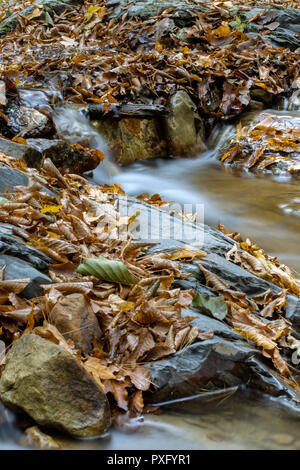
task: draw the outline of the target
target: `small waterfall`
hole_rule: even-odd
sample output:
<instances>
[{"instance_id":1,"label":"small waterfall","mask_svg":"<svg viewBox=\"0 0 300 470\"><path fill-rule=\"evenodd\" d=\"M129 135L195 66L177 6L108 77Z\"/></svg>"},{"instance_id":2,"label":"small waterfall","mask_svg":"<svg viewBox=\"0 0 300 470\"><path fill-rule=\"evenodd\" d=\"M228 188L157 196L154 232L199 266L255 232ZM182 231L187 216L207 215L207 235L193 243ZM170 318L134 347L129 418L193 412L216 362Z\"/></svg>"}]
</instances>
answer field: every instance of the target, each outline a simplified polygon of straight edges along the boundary
<instances>
[{"instance_id":1,"label":"small waterfall","mask_svg":"<svg viewBox=\"0 0 300 470\"><path fill-rule=\"evenodd\" d=\"M295 111L300 109L300 89L298 89L289 97L284 97L279 104L278 109L285 111Z\"/></svg>"},{"instance_id":2,"label":"small waterfall","mask_svg":"<svg viewBox=\"0 0 300 470\"><path fill-rule=\"evenodd\" d=\"M80 110L66 107L56 107L52 115L52 117L56 127L58 136L70 144L80 144L85 147L101 150L105 156L104 160L97 169L97 183L110 183L113 177L120 172L117 165L113 163L112 153L104 139L100 135Z\"/></svg>"}]
</instances>

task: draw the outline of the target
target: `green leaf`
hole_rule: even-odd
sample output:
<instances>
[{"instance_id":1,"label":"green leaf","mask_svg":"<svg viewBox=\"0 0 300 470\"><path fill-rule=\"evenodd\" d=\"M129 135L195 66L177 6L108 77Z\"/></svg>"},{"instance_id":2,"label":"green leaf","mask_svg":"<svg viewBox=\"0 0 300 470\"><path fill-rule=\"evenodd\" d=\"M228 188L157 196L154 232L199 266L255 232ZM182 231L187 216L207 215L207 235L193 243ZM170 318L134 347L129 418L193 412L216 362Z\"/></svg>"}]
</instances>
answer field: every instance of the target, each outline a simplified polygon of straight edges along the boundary
<instances>
[{"instance_id":1,"label":"green leaf","mask_svg":"<svg viewBox=\"0 0 300 470\"><path fill-rule=\"evenodd\" d=\"M50 14L46 11L45 14L45 19L47 22L49 24L54 27L55 25L52 18Z\"/></svg>"},{"instance_id":2,"label":"green leaf","mask_svg":"<svg viewBox=\"0 0 300 470\"><path fill-rule=\"evenodd\" d=\"M236 17L233 21L229 23L230 25L231 26L237 30L241 31L242 33L245 30L248 24L248 20L244 19L239 18L241 17Z\"/></svg>"},{"instance_id":3,"label":"green leaf","mask_svg":"<svg viewBox=\"0 0 300 470\"><path fill-rule=\"evenodd\" d=\"M3 204L10 203L12 202L4 197L0 197L0 204Z\"/></svg>"},{"instance_id":4,"label":"green leaf","mask_svg":"<svg viewBox=\"0 0 300 470\"><path fill-rule=\"evenodd\" d=\"M228 312L228 307L226 302L223 296L212 297L207 294L197 294L192 303L192 307L196 307L204 313L211 315L219 320L223 320L226 316Z\"/></svg>"},{"instance_id":5,"label":"green leaf","mask_svg":"<svg viewBox=\"0 0 300 470\"><path fill-rule=\"evenodd\" d=\"M102 256L98 258L94 258L85 259L83 264L80 264L76 271L84 275L92 275L100 279L105 281L119 283L127 285L132 285L138 282L137 278L131 274L126 265L122 262L114 260L110 260Z\"/></svg>"}]
</instances>

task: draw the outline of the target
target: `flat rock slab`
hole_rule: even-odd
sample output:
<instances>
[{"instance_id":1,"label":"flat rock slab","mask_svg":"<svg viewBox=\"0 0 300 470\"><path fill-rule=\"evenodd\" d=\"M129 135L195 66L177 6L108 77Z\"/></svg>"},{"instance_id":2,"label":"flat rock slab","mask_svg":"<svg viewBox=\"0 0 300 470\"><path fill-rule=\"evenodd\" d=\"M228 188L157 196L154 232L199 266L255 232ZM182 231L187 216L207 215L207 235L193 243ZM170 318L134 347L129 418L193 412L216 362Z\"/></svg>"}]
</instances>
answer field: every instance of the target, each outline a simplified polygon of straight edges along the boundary
<instances>
[{"instance_id":1,"label":"flat rock slab","mask_svg":"<svg viewBox=\"0 0 300 470\"><path fill-rule=\"evenodd\" d=\"M30 278L30 282L22 292L21 295L29 299L40 295L44 291L40 286L44 284L48 284L52 282L50 278L33 267L27 262L15 257L2 254L0 256L0 269L6 264L5 275L5 280L10 280Z\"/></svg>"},{"instance_id":2,"label":"flat rock slab","mask_svg":"<svg viewBox=\"0 0 300 470\"><path fill-rule=\"evenodd\" d=\"M258 350L242 340L227 340L216 335L210 340L194 343L182 351L164 360L146 365L150 373L153 392L147 395L153 404L179 398L192 396L204 389L213 389L243 385L274 397L281 397L298 413L297 406L300 395L277 377L265 363L263 356ZM196 323L201 329L201 322Z\"/></svg>"},{"instance_id":3,"label":"flat rock slab","mask_svg":"<svg viewBox=\"0 0 300 470\"><path fill-rule=\"evenodd\" d=\"M110 424L110 414L109 405L104 393L92 377L77 360L65 349L34 334L26 334L14 343L7 356L6 366L0 380L0 397L4 404L15 411L24 411L40 425L57 429L76 437L86 437L99 436L106 432Z\"/></svg>"},{"instance_id":4,"label":"flat rock slab","mask_svg":"<svg viewBox=\"0 0 300 470\"><path fill-rule=\"evenodd\" d=\"M200 225L184 221L177 216L171 215L166 211L129 197L117 196L119 203L118 208L122 215L132 216L139 212L137 219L139 223L136 227L134 234L138 240L158 243L154 246L148 248L148 253L165 251L170 252L185 248L201 249L207 252L206 256L201 259L201 263L205 268L219 276L234 289L245 293L250 297L261 294L270 288L273 294L281 293L281 288L252 274L244 269L226 260L225 256L235 243L232 239L215 229L204 224ZM206 292L213 296L216 295L205 283L204 277L198 267L199 261L196 260L189 264L182 264L182 271L197 274L198 280L192 277L182 282L186 288L192 287L200 293ZM295 329L300 333L300 299L290 294L287 294L286 318L292 322Z\"/></svg>"},{"instance_id":5,"label":"flat rock slab","mask_svg":"<svg viewBox=\"0 0 300 470\"><path fill-rule=\"evenodd\" d=\"M19 258L24 261L25 261L38 270L46 274L48 273L49 269L49 264L57 262L52 259L37 249L31 246L24 243L22 239L14 234L13 229L14 226L10 224L0 224L0 255L7 255Z\"/></svg>"},{"instance_id":6,"label":"flat rock slab","mask_svg":"<svg viewBox=\"0 0 300 470\"><path fill-rule=\"evenodd\" d=\"M17 160L22 159L25 161L28 167L40 168L43 159L42 155L39 151L32 147L14 142L4 138L0 137L0 151L5 154Z\"/></svg>"}]
</instances>

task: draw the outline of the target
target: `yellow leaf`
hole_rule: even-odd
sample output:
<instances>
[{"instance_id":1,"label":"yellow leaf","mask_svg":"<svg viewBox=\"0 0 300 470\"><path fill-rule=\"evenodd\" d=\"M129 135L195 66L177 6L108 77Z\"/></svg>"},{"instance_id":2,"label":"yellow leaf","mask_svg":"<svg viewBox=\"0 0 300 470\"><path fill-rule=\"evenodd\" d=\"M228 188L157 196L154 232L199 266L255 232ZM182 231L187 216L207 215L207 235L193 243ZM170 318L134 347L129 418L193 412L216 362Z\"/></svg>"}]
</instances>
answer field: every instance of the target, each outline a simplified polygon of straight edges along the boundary
<instances>
[{"instance_id":1,"label":"yellow leaf","mask_svg":"<svg viewBox=\"0 0 300 470\"><path fill-rule=\"evenodd\" d=\"M104 391L104 387L101 381L101 380L105 380L114 379L116 378L112 373L108 367L102 364L101 364L100 360L96 358L91 357L87 360L83 364L86 370L90 373L101 388Z\"/></svg>"},{"instance_id":2,"label":"yellow leaf","mask_svg":"<svg viewBox=\"0 0 300 470\"><path fill-rule=\"evenodd\" d=\"M232 31L229 25L228 24L224 24L214 30L213 31L214 35L218 36L219 37L224 38L228 37L231 33Z\"/></svg>"},{"instance_id":3,"label":"yellow leaf","mask_svg":"<svg viewBox=\"0 0 300 470\"><path fill-rule=\"evenodd\" d=\"M105 7L95 6L91 5L93 6L90 6L84 16L88 19L88 20L92 18L93 15L97 15L101 20L103 18L106 12L106 11Z\"/></svg>"},{"instance_id":4,"label":"yellow leaf","mask_svg":"<svg viewBox=\"0 0 300 470\"><path fill-rule=\"evenodd\" d=\"M63 207L63 205L60 205L56 206L45 206L41 209L41 213L56 213L60 211Z\"/></svg>"},{"instance_id":5,"label":"yellow leaf","mask_svg":"<svg viewBox=\"0 0 300 470\"><path fill-rule=\"evenodd\" d=\"M35 8L32 12L27 18L29 20L33 19L37 17L41 16L41 15L43 11L44 10L38 9L40 8Z\"/></svg>"},{"instance_id":6,"label":"yellow leaf","mask_svg":"<svg viewBox=\"0 0 300 470\"><path fill-rule=\"evenodd\" d=\"M173 254L171 258L173 260L177 260L185 258L189 258L193 259L201 257L206 255L207 253L203 251L189 250L191 249L185 248L180 250L179 250L174 253Z\"/></svg>"},{"instance_id":7,"label":"yellow leaf","mask_svg":"<svg viewBox=\"0 0 300 470\"><path fill-rule=\"evenodd\" d=\"M237 140L240 140L242 136L242 125L241 121L237 124L236 128L237 132Z\"/></svg>"},{"instance_id":8,"label":"yellow leaf","mask_svg":"<svg viewBox=\"0 0 300 470\"><path fill-rule=\"evenodd\" d=\"M12 141L15 142L25 145L27 145L27 141L24 138L16 136L14 137L13 137Z\"/></svg>"}]
</instances>

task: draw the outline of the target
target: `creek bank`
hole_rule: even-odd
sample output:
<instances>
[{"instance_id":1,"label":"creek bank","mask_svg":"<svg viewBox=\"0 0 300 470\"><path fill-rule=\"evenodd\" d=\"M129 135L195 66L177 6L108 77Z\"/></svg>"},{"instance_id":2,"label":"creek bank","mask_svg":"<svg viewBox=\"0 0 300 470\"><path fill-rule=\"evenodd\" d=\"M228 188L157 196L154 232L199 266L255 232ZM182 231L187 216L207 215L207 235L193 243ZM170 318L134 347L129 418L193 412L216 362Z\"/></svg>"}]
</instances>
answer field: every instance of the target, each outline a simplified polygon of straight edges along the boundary
<instances>
[{"instance_id":1,"label":"creek bank","mask_svg":"<svg viewBox=\"0 0 300 470\"><path fill-rule=\"evenodd\" d=\"M237 129L235 138L220 151L219 158L226 164L238 167L247 170L275 174L299 174L300 168L300 119L298 114L291 112L279 112L268 110L257 113L251 113L243 115Z\"/></svg>"}]
</instances>

